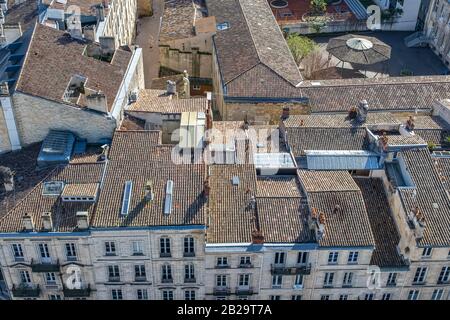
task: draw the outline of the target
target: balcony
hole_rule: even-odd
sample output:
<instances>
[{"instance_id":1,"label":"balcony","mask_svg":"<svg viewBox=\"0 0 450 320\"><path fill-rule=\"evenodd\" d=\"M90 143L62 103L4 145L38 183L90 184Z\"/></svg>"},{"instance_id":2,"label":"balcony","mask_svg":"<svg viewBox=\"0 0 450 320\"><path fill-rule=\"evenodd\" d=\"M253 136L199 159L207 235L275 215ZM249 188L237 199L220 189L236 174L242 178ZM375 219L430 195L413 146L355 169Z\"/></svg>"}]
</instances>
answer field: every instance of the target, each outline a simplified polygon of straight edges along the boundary
<instances>
[{"instance_id":1,"label":"balcony","mask_svg":"<svg viewBox=\"0 0 450 320\"><path fill-rule=\"evenodd\" d=\"M69 298L82 297L89 297L91 293L90 283L88 286L84 288L76 289L70 289L64 286L63 290L64 296L65 297Z\"/></svg>"},{"instance_id":2,"label":"balcony","mask_svg":"<svg viewBox=\"0 0 450 320\"><path fill-rule=\"evenodd\" d=\"M145 282L147 281L147 277L145 276L135 276L135 282Z\"/></svg>"},{"instance_id":3,"label":"balcony","mask_svg":"<svg viewBox=\"0 0 450 320\"><path fill-rule=\"evenodd\" d=\"M170 251L169 253L165 253L161 252L160 254L160 258L168 258L172 257Z\"/></svg>"},{"instance_id":4,"label":"balcony","mask_svg":"<svg viewBox=\"0 0 450 320\"><path fill-rule=\"evenodd\" d=\"M184 252L183 255L183 257L195 257L195 252Z\"/></svg>"},{"instance_id":5,"label":"balcony","mask_svg":"<svg viewBox=\"0 0 450 320\"><path fill-rule=\"evenodd\" d=\"M218 269L226 269L230 268L230 265L228 264L222 264L218 265L215 265L215 268Z\"/></svg>"},{"instance_id":6,"label":"balcony","mask_svg":"<svg viewBox=\"0 0 450 320\"><path fill-rule=\"evenodd\" d=\"M196 279L195 277L193 278L186 278L184 279L184 283L196 283Z\"/></svg>"},{"instance_id":7,"label":"balcony","mask_svg":"<svg viewBox=\"0 0 450 320\"><path fill-rule=\"evenodd\" d=\"M295 275L300 274L309 275L311 271L311 264L303 265L299 265L291 267L288 267L284 265L271 264L271 271L272 275Z\"/></svg>"},{"instance_id":8,"label":"balcony","mask_svg":"<svg viewBox=\"0 0 450 320\"><path fill-rule=\"evenodd\" d=\"M239 264L239 268L252 268L254 267L253 264L249 263L244 263L246 264Z\"/></svg>"},{"instance_id":9,"label":"balcony","mask_svg":"<svg viewBox=\"0 0 450 320\"><path fill-rule=\"evenodd\" d=\"M213 295L218 296L226 296L231 294L231 291L229 287L215 287L213 291Z\"/></svg>"},{"instance_id":10,"label":"balcony","mask_svg":"<svg viewBox=\"0 0 450 320\"><path fill-rule=\"evenodd\" d=\"M47 262L43 262L45 261L38 262L33 259L32 258L31 263L32 272L42 273L47 272L57 272L61 269L60 268L59 260L56 260L56 262L50 260Z\"/></svg>"},{"instance_id":11,"label":"balcony","mask_svg":"<svg viewBox=\"0 0 450 320\"><path fill-rule=\"evenodd\" d=\"M108 278L108 282L120 282L120 276L109 276Z\"/></svg>"},{"instance_id":12,"label":"balcony","mask_svg":"<svg viewBox=\"0 0 450 320\"><path fill-rule=\"evenodd\" d=\"M14 297L39 297L41 291L39 285L35 286L31 285L21 284L20 285L16 287L14 284L11 291Z\"/></svg>"},{"instance_id":13,"label":"balcony","mask_svg":"<svg viewBox=\"0 0 450 320\"><path fill-rule=\"evenodd\" d=\"M245 287L236 287L236 295L243 295L247 296L248 295L252 295L254 292L252 287L248 287L249 286Z\"/></svg>"},{"instance_id":14,"label":"balcony","mask_svg":"<svg viewBox=\"0 0 450 320\"><path fill-rule=\"evenodd\" d=\"M163 279L162 278L161 283L173 283L173 278L169 278L167 279Z\"/></svg>"}]
</instances>

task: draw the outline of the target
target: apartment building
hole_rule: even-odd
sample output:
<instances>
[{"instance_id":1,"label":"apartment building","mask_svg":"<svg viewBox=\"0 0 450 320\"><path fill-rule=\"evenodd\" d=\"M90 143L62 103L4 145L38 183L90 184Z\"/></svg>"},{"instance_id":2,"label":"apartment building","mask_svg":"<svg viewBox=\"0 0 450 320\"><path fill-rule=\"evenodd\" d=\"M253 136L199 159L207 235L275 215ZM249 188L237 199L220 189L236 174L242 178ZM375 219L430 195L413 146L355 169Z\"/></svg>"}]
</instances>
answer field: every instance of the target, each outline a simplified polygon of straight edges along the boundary
<instances>
[{"instance_id":1,"label":"apartment building","mask_svg":"<svg viewBox=\"0 0 450 320\"><path fill-rule=\"evenodd\" d=\"M450 63L450 3L445 0L432 0L429 7L429 11L426 18L424 29L425 40L427 40L430 47L441 59L448 67Z\"/></svg>"},{"instance_id":2,"label":"apartment building","mask_svg":"<svg viewBox=\"0 0 450 320\"><path fill-rule=\"evenodd\" d=\"M111 138L123 115L123 110L129 102L129 96L135 91L144 88L142 53L142 48L116 48L114 38L101 38L99 43L80 40L67 33L36 23L34 28L25 33L21 39L4 49L5 54L2 63L2 92L1 103L3 111L0 120L2 121L1 152L13 150L43 140L51 129L67 130L90 142L96 142Z\"/></svg>"}]
</instances>

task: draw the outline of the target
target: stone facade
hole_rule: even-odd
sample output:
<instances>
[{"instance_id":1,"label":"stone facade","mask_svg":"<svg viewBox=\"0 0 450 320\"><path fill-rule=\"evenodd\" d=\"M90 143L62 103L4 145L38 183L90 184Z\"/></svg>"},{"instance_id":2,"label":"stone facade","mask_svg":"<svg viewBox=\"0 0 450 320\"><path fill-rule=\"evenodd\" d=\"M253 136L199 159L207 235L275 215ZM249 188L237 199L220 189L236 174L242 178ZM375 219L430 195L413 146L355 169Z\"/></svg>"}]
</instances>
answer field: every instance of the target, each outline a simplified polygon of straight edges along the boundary
<instances>
[{"instance_id":1,"label":"stone facade","mask_svg":"<svg viewBox=\"0 0 450 320\"><path fill-rule=\"evenodd\" d=\"M99 26L98 30L103 30L102 34L97 33L100 36L115 36L119 45L128 45L133 44L136 33L136 24L138 16L138 0L112 0L110 4L110 9L109 14L105 17L104 26Z\"/></svg>"},{"instance_id":2,"label":"stone facade","mask_svg":"<svg viewBox=\"0 0 450 320\"><path fill-rule=\"evenodd\" d=\"M429 10L425 23L424 32L429 42L431 48L441 59L447 66L450 65L450 3L445 0L431 0Z\"/></svg>"},{"instance_id":3,"label":"stone facade","mask_svg":"<svg viewBox=\"0 0 450 320\"><path fill-rule=\"evenodd\" d=\"M192 77L211 78L212 70L212 55L208 52L201 51L197 48L193 48L189 51L180 50L166 45L162 45L159 47L160 51L160 66L174 71L176 73L182 73L185 69Z\"/></svg>"}]
</instances>

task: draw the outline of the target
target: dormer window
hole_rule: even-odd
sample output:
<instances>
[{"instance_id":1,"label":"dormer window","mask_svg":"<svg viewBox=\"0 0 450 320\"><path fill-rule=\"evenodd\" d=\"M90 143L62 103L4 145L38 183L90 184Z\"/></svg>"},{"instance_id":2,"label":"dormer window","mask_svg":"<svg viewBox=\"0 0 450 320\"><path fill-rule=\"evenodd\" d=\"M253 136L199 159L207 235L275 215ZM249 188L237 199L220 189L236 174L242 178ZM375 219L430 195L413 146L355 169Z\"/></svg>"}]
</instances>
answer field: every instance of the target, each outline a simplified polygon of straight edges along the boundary
<instances>
[{"instance_id":1,"label":"dormer window","mask_svg":"<svg viewBox=\"0 0 450 320\"><path fill-rule=\"evenodd\" d=\"M81 94L84 94L84 90L87 79L86 77L79 75L73 75L70 80L65 92L63 98L64 101L76 104Z\"/></svg>"},{"instance_id":2,"label":"dormer window","mask_svg":"<svg viewBox=\"0 0 450 320\"><path fill-rule=\"evenodd\" d=\"M49 182L45 182L44 181L42 194L44 195L51 196L58 196L62 193L64 186L64 182L60 181L51 181Z\"/></svg>"},{"instance_id":3,"label":"dormer window","mask_svg":"<svg viewBox=\"0 0 450 320\"><path fill-rule=\"evenodd\" d=\"M230 26L229 22L225 22L217 24L217 30L220 31L226 30L230 28Z\"/></svg>"},{"instance_id":4,"label":"dormer window","mask_svg":"<svg viewBox=\"0 0 450 320\"><path fill-rule=\"evenodd\" d=\"M65 186L63 191L61 195L62 201L67 202L95 202L97 197L98 191L98 187L99 187L98 183L85 184L69 183L65 185Z\"/></svg>"}]
</instances>

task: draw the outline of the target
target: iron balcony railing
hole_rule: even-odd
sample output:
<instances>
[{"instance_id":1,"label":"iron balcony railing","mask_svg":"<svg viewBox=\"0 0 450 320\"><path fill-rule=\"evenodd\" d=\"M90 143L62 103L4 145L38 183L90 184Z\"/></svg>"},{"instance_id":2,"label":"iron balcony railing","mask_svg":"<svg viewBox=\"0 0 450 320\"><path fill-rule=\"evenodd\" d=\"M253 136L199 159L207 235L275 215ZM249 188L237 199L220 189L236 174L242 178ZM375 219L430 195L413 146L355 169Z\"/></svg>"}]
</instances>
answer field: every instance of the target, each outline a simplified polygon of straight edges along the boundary
<instances>
[{"instance_id":1,"label":"iron balcony railing","mask_svg":"<svg viewBox=\"0 0 450 320\"><path fill-rule=\"evenodd\" d=\"M238 287L240 286L236 287L236 295L252 295L254 292L252 287Z\"/></svg>"},{"instance_id":2,"label":"iron balcony railing","mask_svg":"<svg viewBox=\"0 0 450 320\"><path fill-rule=\"evenodd\" d=\"M89 297L91 293L91 288L89 283L86 287L78 289L70 289L65 286L63 288L63 292L65 297Z\"/></svg>"},{"instance_id":3,"label":"iron balcony railing","mask_svg":"<svg viewBox=\"0 0 450 320\"><path fill-rule=\"evenodd\" d=\"M223 296L230 295L231 293L231 291L229 287L215 287L213 291L213 295L218 296Z\"/></svg>"},{"instance_id":4,"label":"iron balcony railing","mask_svg":"<svg viewBox=\"0 0 450 320\"><path fill-rule=\"evenodd\" d=\"M31 268L33 272L43 273L46 272L57 272L60 270L60 266L59 259L55 261L51 260L49 262L37 261L33 259L31 261Z\"/></svg>"},{"instance_id":5,"label":"iron balcony railing","mask_svg":"<svg viewBox=\"0 0 450 320\"><path fill-rule=\"evenodd\" d=\"M271 273L274 275L295 275L300 274L309 275L311 272L311 263L303 265L298 265L290 267L283 265L272 264L271 267Z\"/></svg>"},{"instance_id":6,"label":"iron balcony railing","mask_svg":"<svg viewBox=\"0 0 450 320\"><path fill-rule=\"evenodd\" d=\"M21 284L17 286L13 284L12 290L11 290L14 297L39 297L41 290L39 285L34 286L34 285Z\"/></svg>"}]
</instances>

